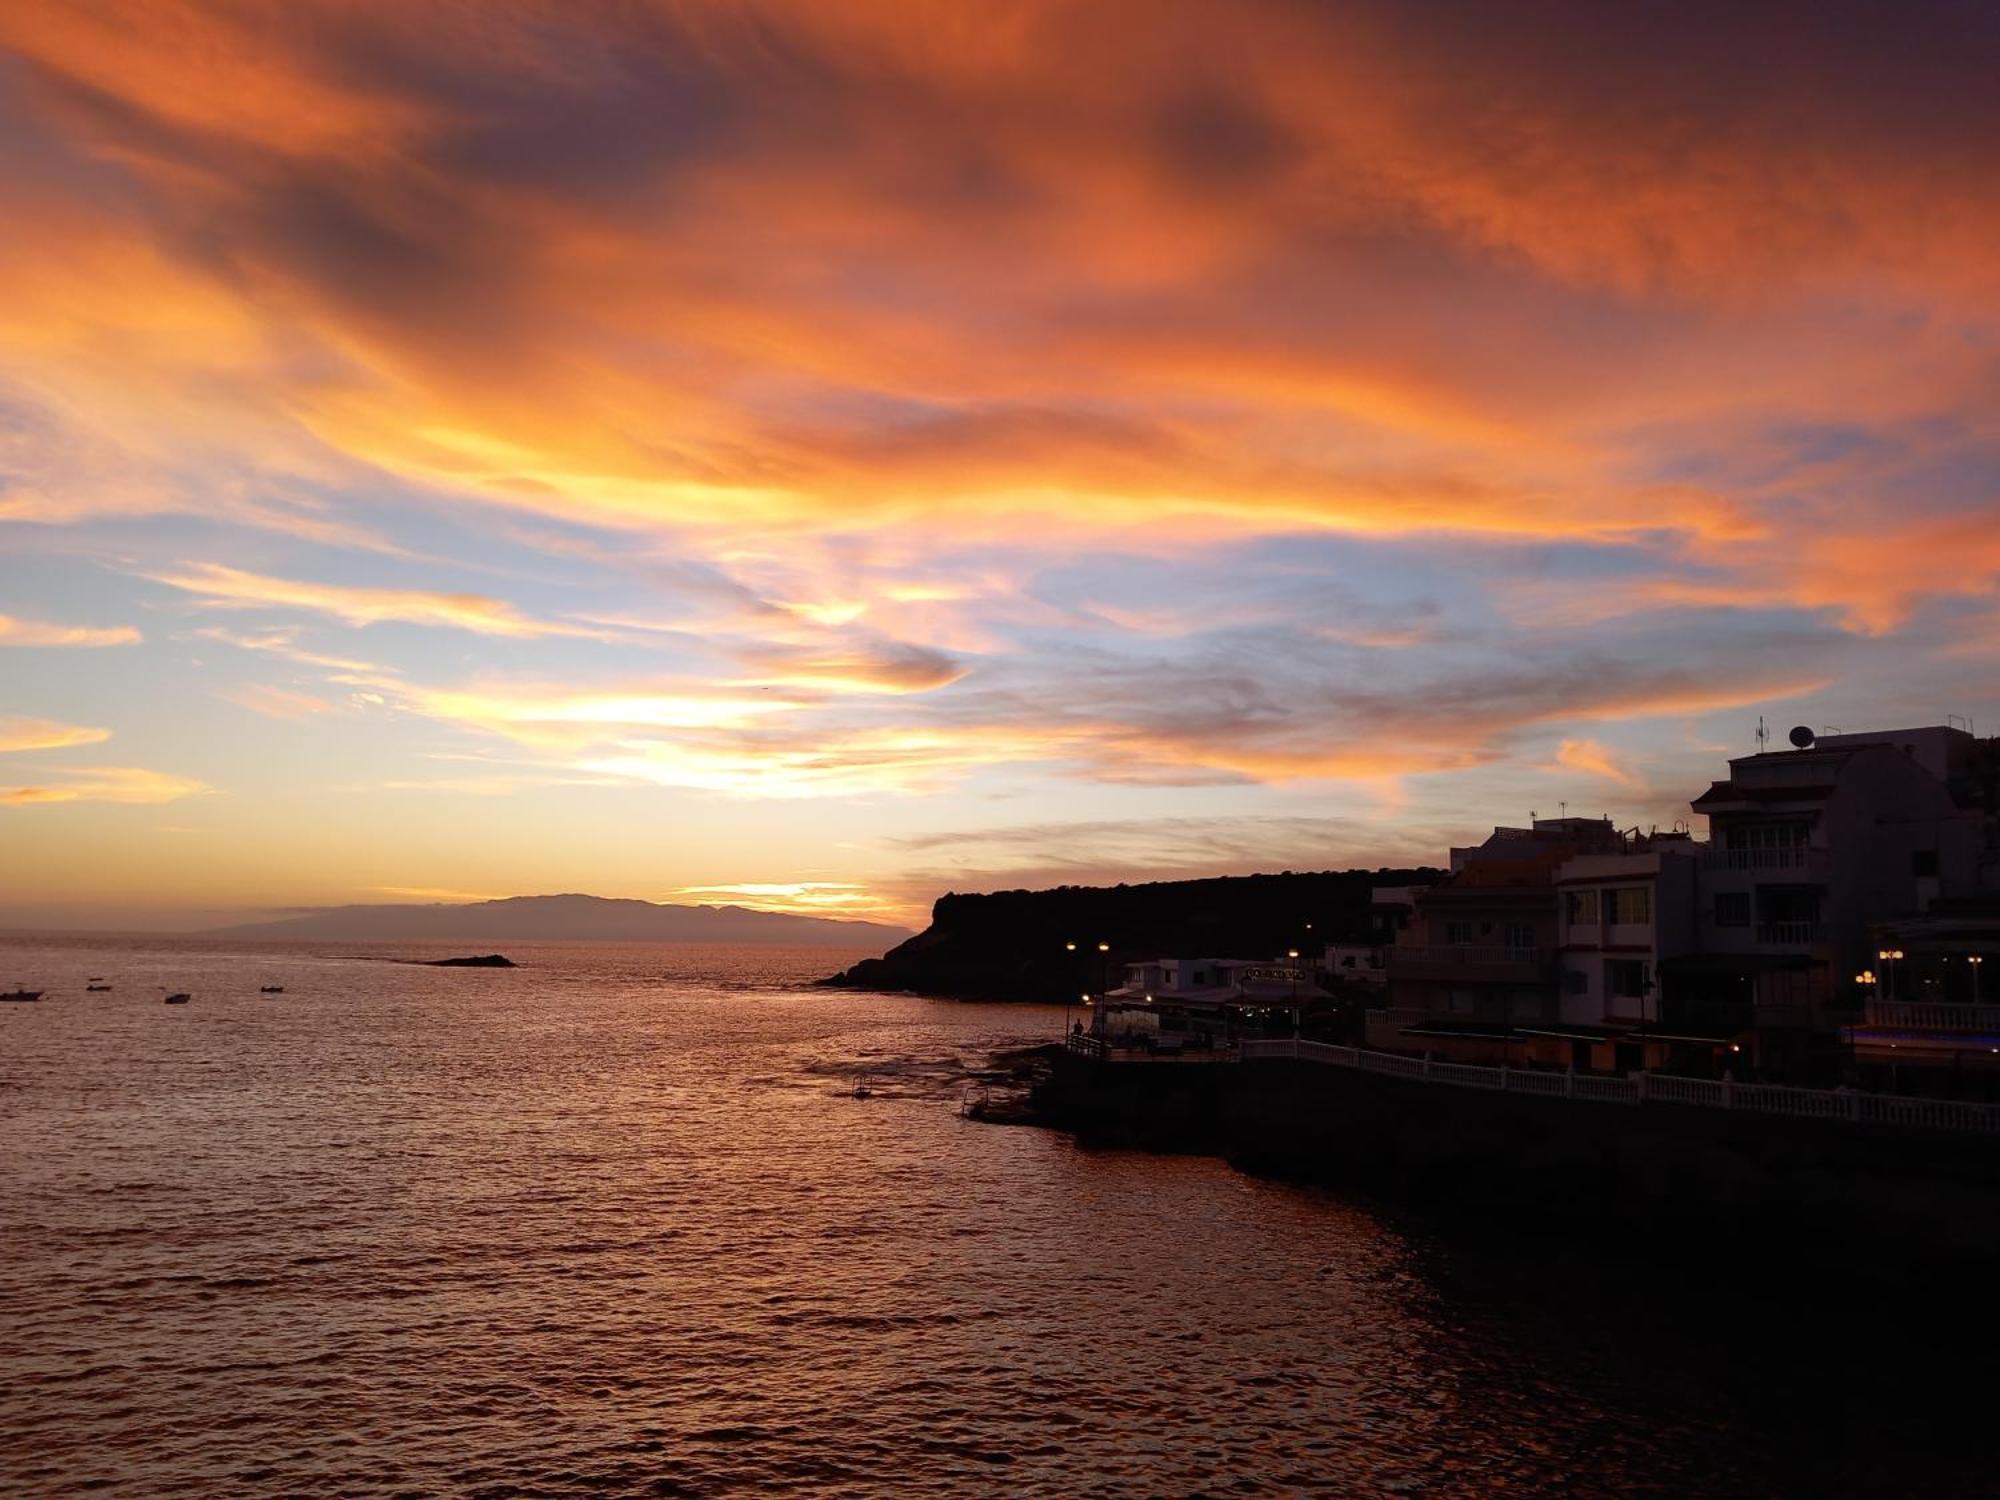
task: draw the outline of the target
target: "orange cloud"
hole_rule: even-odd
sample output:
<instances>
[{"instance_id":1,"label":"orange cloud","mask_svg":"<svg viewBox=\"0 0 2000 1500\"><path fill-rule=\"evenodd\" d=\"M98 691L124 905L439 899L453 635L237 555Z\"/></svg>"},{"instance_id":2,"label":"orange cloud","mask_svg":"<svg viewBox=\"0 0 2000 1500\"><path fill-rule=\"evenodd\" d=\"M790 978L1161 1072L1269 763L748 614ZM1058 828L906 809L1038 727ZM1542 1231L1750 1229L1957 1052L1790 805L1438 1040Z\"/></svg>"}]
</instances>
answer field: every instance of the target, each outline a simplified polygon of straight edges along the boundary
<instances>
[{"instance_id":1,"label":"orange cloud","mask_svg":"<svg viewBox=\"0 0 2000 1500\"><path fill-rule=\"evenodd\" d=\"M557 636L601 638L603 633L587 627L530 619L506 602L481 594L318 584L264 576L209 562L183 572L150 575L154 581L201 596L205 601L227 607L279 607L326 614L358 626L394 622L446 627L510 638Z\"/></svg>"},{"instance_id":2,"label":"orange cloud","mask_svg":"<svg viewBox=\"0 0 2000 1500\"><path fill-rule=\"evenodd\" d=\"M1618 763L1609 749L1598 741L1587 739L1564 739L1558 749L1556 758L1557 766L1604 778L1631 789L1643 791L1646 785L1641 777Z\"/></svg>"},{"instance_id":3,"label":"orange cloud","mask_svg":"<svg viewBox=\"0 0 2000 1500\"><path fill-rule=\"evenodd\" d=\"M260 684L247 684L220 693L225 699L262 716L286 720L302 719L338 712L337 706L310 695Z\"/></svg>"},{"instance_id":4,"label":"orange cloud","mask_svg":"<svg viewBox=\"0 0 2000 1500\"><path fill-rule=\"evenodd\" d=\"M170 802L208 791L210 787L198 780L139 768L117 767L97 767L86 770L67 770L56 773L54 778L35 785L0 787L0 806L23 806L79 802L101 802L119 804L156 804Z\"/></svg>"},{"instance_id":5,"label":"orange cloud","mask_svg":"<svg viewBox=\"0 0 2000 1500\"><path fill-rule=\"evenodd\" d=\"M65 748L103 742L111 737L110 731L98 728L66 725L46 720L11 717L0 717L0 753Z\"/></svg>"},{"instance_id":6,"label":"orange cloud","mask_svg":"<svg viewBox=\"0 0 2000 1500\"><path fill-rule=\"evenodd\" d=\"M800 881L727 884L684 887L669 893L670 899L689 900L702 904L730 904L771 911L842 918L901 918L905 908L864 885L852 882Z\"/></svg>"},{"instance_id":7,"label":"orange cloud","mask_svg":"<svg viewBox=\"0 0 2000 1500\"><path fill-rule=\"evenodd\" d=\"M104 647L136 643L142 639L140 632L132 627L99 628L64 626L0 615L0 646L59 647Z\"/></svg>"},{"instance_id":8,"label":"orange cloud","mask_svg":"<svg viewBox=\"0 0 2000 1500\"><path fill-rule=\"evenodd\" d=\"M31 83L23 105L47 150L77 152L123 190L85 198L48 172L23 181L43 231L0 261L11 371L79 447L0 501L0 514L47 519L218 502L164 471L227 457L251 474L349 481L373 467L477 502L644 532L692 533L711 555L772 527L815 538L894 528L941 541L1118 537L1196 549L1212 537L1320 529L1383 537L1435 532L1651 546L1663 531L1719 549L1784 531L1765 496L1649 477L1632 452L1634 426L1699 422L1756 389L1774 415L1830 420L1974 413L1990 402L1992 372L1957 329L1991 328L1999 212L1974 190L1994 169L1991 120L1946 124L1908 100L1976 97L1978 49L1941 35L1893 74L1877 68L1879 16L1784 33L1785 76L1737 77L1773 38L1756 16L1676 30L1643 18L1578 37L1526 16L1412 30L1398 10L1018 5L968 23L887 6L484 6L442 17L362 3L307 27L236 9L165 3L110 23L89 7L50 3L0 18ZM1870 630L1895 617L1851 571L1813 571L1770 547L1743 578L1805 608L1826 597ZM241 488L222 502L248 523L366 546L352 520ZM1737 78L1728 111L1688 111L1682 78ZM1884 496L1871 511L1889 541L1906 518Z\"/></svg>"}]
</instances>

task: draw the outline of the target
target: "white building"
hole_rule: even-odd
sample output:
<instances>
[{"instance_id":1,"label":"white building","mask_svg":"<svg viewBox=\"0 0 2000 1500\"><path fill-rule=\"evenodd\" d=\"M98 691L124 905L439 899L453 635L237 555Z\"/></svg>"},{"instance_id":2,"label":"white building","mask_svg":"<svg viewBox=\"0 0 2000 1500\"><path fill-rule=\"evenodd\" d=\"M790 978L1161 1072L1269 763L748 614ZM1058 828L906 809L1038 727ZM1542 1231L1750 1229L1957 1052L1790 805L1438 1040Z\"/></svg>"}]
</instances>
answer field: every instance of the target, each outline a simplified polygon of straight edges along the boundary
<instances>
[{"instance_id":1,"label":"white building","mask_svg":"<svg viewBox=\"0 0 2000 1500\"><path fill-rule=\"evenodd\" d=\"M1629 853L1579 855L1565 862L1554 874L1558 897L1558 1018L1565 1022L1641 1025L1659 1022L1660 963L1693 951L1696 939L1696 907L1703 846L1685 838L1654 835L1649 848Z\"/></svg>"}]
</instances>

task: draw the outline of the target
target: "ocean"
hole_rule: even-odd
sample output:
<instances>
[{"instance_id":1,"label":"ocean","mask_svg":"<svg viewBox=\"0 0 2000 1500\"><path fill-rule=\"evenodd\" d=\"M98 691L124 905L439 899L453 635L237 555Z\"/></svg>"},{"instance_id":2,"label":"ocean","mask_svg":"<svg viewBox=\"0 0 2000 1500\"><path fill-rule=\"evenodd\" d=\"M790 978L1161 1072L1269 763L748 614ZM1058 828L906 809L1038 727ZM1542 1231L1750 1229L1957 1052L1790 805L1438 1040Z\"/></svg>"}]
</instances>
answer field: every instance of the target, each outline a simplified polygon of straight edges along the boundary
<instances>
[{"instance_id":1,"label":"ocean","mask_svg":"<svg viewBox=\"0 0 2000 1500\"><path fill-rule=\"evenodd\" d=\"M1063 1012L810 988L860 955L825 949L506 944L515 970L439 969L389 961L442 949L17 938L0 941L0 985L47 989L44 1001L0 1010L0 1494L39 1495L928 1495L1977 1493L1987 1490L1988 1343L1940 1348L1987 1314L1932 1287L1895 1300L1803 1285L1782 1262L1707 1266L1692 1277L1628 1249L1432 1225L1382 1205L1251 1178L1217 1160L1084 1150L1054 1131L967 1122L957 1107L993 1049L1056 1039Z\"/></svg>"}]
</instances>

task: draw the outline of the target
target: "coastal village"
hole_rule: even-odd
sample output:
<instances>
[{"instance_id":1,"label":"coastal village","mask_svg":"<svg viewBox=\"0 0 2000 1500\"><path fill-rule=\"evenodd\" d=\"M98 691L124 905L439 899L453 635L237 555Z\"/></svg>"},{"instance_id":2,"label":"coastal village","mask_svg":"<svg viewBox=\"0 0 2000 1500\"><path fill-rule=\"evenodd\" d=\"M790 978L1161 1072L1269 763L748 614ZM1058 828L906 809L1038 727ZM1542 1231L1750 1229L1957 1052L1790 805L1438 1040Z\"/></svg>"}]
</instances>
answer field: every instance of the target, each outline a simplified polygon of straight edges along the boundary
<instances>
[{"instance_id":1,"label":"coastal village","mask_svg":"<svg viewBox=\"0 0 2000 1500\"><path fill-rule=\"evenodd\" d=\"M1449 853L1448 870L1432 883L1376 887L1363 932L1338 933L1262 959L1167 955L1125 965L1123 981L1081 996L1087 1018L1071 1022L1068 1051L1103 1061L1247 1062L1273 1058L1323 1062L1442 1082L1633 1102L1651 1099L1990 1132L2000 1128L2000 967L1984 969L2000 952L2000 742L1954 725L1819 735L1797 728L1788 746L1739 757L1688 805L1708 831L1618 828L1610 818L1540 817Z\"/></svg>"}]
</instances>

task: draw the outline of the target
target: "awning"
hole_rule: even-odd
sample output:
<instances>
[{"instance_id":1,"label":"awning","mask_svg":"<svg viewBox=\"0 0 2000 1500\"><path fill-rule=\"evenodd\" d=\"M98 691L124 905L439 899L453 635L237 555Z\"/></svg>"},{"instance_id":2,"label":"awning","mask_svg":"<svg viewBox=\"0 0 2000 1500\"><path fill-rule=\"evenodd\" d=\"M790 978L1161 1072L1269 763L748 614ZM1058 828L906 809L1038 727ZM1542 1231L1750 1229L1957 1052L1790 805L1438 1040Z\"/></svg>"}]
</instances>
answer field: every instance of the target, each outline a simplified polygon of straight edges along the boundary
<instances>
[{"instance_id":1,"label":"awning","mask_svg":"<svg viewBox=\"0 0 2000 1500\"><path fill-rule=\"evenodd\" d=\"M1574 1040L1638 1043L1649 1042L1679 1042L1715 1046L1731 1045L1733 1035L1670 1033L1648 1030L1593 1026L1586 1023L1577 1023L1569 1025L1521 1028L1521 1035Z\"/></svg>"}]
</instances>

